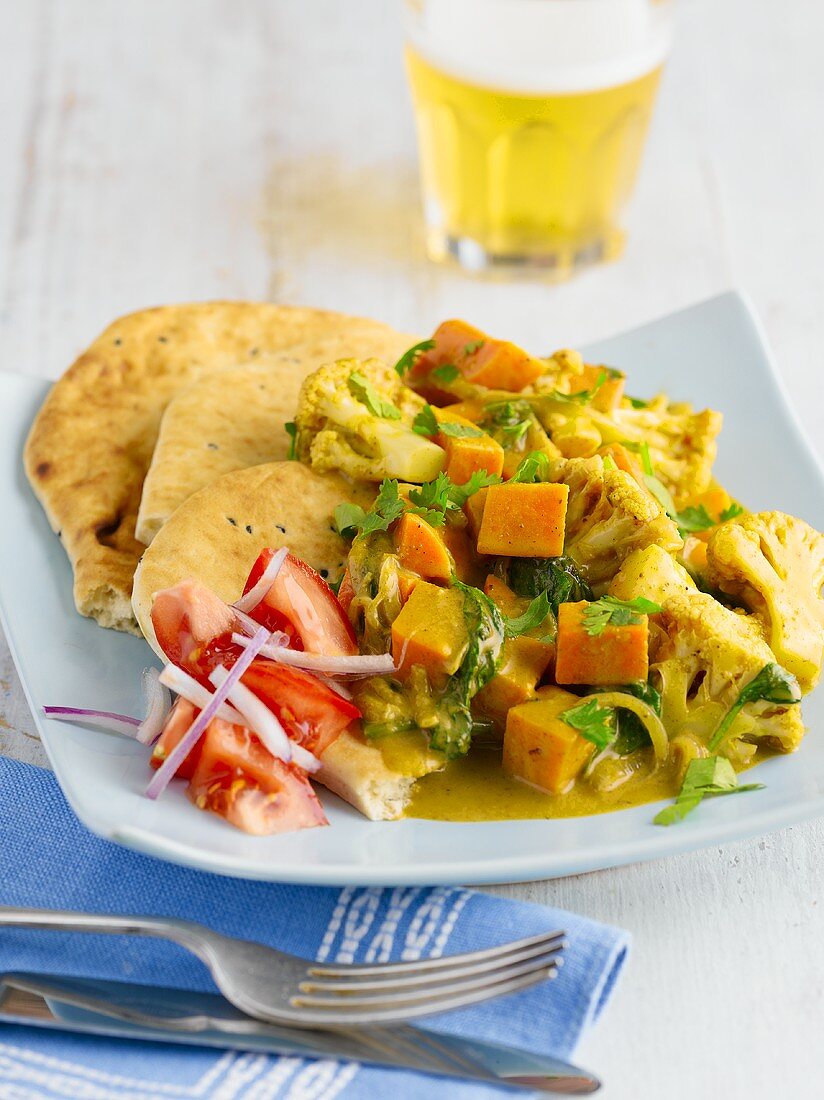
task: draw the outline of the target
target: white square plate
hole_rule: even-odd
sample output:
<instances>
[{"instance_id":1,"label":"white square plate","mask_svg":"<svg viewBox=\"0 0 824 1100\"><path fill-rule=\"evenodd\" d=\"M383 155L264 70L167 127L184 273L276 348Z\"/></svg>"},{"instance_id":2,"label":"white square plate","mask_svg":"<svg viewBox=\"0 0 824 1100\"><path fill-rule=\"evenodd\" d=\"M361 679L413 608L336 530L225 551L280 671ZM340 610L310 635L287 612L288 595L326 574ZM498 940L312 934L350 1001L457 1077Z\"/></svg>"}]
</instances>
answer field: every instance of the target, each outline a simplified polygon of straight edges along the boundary
<instances>
[{"instance_id":1,"label":"white square plate","mask_svg":"<svg viewBox=\"0 0 824 1100\"><path fill-rule=\"evenodd\" d=\"M47 386L41 379L0 373L0 517L0 594L3 622L30 705L58 779L75 812L91 830L121 844L170 861L238 877L332 885L490 883L554 877L624 864L746 837L824 813L824 689L804 702L810 734L796 754L763 762L756 775L767 787L740 799L711 799L684 823L668 828L653 826L654 805L583 818L479 823L456 823L413 820L373 824L330 794L322 795L331 827L266 838L248 837L213 816L194 809L177 783L155 804L141 796L149 777L146 748L118 737L43 719L41 707L52 703L140 714L139 673L153 656L142 640L102 629L77 615L72 604L70 567L24 477L21 461L22 442ZM717 465L718 479L753 510L780 508L824 529L824 475L789 406L757 324L738 295L727 294L586 349L592 359L626 369L634 394L651 395L663 389L676 398L721 409L726 416Z\"/></svg>"}]
</instances>

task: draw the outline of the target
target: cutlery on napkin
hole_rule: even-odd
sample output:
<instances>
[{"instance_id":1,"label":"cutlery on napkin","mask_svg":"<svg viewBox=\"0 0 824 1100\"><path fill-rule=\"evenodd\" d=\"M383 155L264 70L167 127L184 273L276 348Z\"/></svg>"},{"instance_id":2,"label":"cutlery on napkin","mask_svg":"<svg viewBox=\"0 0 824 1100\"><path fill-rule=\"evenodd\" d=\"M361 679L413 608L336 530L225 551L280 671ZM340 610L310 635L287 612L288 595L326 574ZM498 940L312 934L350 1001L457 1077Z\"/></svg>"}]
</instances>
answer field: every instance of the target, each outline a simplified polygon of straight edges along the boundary
<instances>
[{"instance_id":1,"label":"cutlery on napkin","mask_svg":"<svg viewBox=\"0 0 824 1100\"><path fill-rule=\"evenodd\" d=\"M511 1046L568 1061L583 1033L603 1009L627 954L627 934L573 914L451 887L357 888L332 889L234 880L170 865L92 836L74 817L51 773L0 758L0 900L0 904L131 912L141 910L202 921L226 934L258 940L285 951L326 961L360 962L431 957L473 950L563 927L567 933L565 964L556 979L520 994L427 1020L427 1029L440 1034ZM36 1082L40 1073L52 1074L55 1095L76 1095L76 1083L94 1076L102 1100L118 1097L125 1089L147 1093L197 1089L198 1096L266 1098L310 1095L358 1100L391 1090L397 1100L421 1096L468 1100L495 1094L495 1087L428 1078L422 1094L420 1075L337 1058L308 1061L299 1058L165 1046L6 1026L0 1044L0 1096L6 1083ZM215 992L204 966L181 949L161 941L10 929L0 934L0 970L141 983L198 992Z\"/></svg>"}]
</instances>

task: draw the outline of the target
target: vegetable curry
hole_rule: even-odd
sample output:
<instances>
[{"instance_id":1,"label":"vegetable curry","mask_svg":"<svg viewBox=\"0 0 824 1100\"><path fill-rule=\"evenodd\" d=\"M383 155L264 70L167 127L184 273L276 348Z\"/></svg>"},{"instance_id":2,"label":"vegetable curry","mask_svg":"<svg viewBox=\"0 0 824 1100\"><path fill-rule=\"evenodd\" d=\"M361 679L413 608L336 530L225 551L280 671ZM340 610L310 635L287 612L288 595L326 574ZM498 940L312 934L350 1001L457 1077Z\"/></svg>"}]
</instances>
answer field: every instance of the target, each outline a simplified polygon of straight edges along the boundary
<instances>
[{"instance_id":1,"label":"vegetable curry","mask_svg":"<svg viewBox=\"0 0 824 1100\"><path fill-rule=\"evenodd\" d=\"M655 821L671 825L706 798L755 788L735 776L770 753L793 751L804 735L798 700L817 680L824 655L824 538L801 521L777 512L750 515L712 479L721 414L658 398L628 397L623 373L564 350L542 360L459 321L447 321L391 369L374 362L343 361L321 369L304 384L296 419L296 456L314 467L380 483L371 510L344 503L335 513L335 528L352 542L340 594L362 653L392 653L394 672L356 681L352 699L362 714L362 737L379 748L388 768L419 778L407 815L457 820L570 816L595 813L668 797L677 801Z\"/></svg>"}]
</instances>

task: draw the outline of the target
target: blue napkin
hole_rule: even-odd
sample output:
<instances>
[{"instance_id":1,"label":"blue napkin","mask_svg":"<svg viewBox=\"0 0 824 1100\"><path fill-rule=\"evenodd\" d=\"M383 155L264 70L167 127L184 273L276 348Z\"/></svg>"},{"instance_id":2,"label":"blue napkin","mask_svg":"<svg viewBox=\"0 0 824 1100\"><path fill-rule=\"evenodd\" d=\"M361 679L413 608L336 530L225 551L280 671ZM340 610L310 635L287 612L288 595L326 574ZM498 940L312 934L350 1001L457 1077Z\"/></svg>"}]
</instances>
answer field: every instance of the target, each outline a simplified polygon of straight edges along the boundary
<instances>
[{"instance_id":1,"label":"blue napkin","mask_svg":"<svg viewBox=\"0 0 824 1100\"><path fill-rule=\"evenodd\" d=\"M51 773L0 757L0 904L173 915L201 921L224 933L254 939L306 957L342 961L429 957L474 949L560 927L569 933L564 965L556 979L521 994L437 1018L432 1027L568 1058L606 1003L625 958L629 939L625 933L559 910L495 898L461 888L313 888L228 879L178 867L122 849L89 833L75 818ZM397 1100L426 1096L427 1100L480 1100L512 1092L331 1060L315 1061L85 1037L0 1025L0 1097L147 1100L154 1097L243 1100L365 1100L390 1093ZM7 929L0 929L0 971L21 970L115 979L215 991L207 971L192 955L164 941Z\"/></svg>"}]
</instances>

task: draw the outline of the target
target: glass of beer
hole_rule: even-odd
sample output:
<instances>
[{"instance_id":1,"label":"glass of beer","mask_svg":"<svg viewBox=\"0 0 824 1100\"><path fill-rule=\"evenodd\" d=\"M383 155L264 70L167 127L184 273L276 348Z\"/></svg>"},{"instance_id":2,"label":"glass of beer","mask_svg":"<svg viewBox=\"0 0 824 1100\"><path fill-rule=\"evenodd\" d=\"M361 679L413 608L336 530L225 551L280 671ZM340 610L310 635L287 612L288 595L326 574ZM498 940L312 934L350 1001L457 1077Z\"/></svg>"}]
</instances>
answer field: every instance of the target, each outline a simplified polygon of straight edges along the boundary
<instances>
[{"instance_id":1,"label":"glass of beer","mask_svg":"<svg viewBox=\"0 0 824 1100\"><path fill-rule=\"evenodd\" d=\"M625 239L619 223L636 178L661 72L670 46L674 0L405 0L406 60L416 116L428 252L435 261L454 257L466 270L534 269L560 281L586 265L618 257Z\"/></svg>"}]
</instances>

